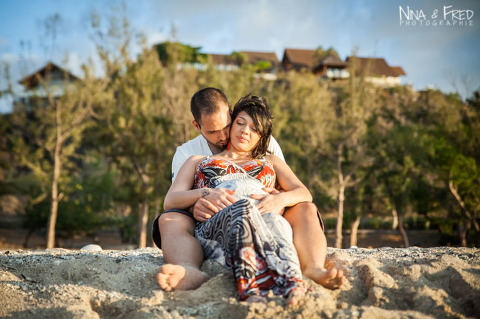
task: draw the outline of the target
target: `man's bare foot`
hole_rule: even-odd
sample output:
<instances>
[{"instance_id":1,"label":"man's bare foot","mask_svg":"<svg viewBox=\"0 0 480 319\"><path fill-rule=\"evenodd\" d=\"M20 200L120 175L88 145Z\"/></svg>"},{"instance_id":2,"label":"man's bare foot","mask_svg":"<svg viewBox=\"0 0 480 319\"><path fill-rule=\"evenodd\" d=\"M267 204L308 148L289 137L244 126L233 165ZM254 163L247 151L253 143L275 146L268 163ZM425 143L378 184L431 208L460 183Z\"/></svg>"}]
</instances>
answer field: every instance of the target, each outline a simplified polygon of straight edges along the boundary
<instances>
[{"instance_id":1,"label":"man's bare foot","mask_svg":"<svg viewBox=\"0 0 480 319\"><path fill-rule=\"evenodd\" d=\"M267 299L266 298L259 295L252 295L245 299L245 302L250 303L255 303L259 302L262 303L266 303L267 301Z\"/></svg>"},{"instance_id":2,"label":"man's bare foot","mask_svg":"<svg viewBox=\"0 0 480 319\"><path fill-rule=\"evenodd\" d=\"M332 263L326 263L326 269L319 268L315 268L310 270L305 270L303 273L305 276L326 288L331 289L340 289L345 281L344 271L338 267L337 267Z\"/></svg>"},{"instance_id":3,"label":"man's bare foot","mask_svg":"<svg viewBox=\"0 0 480 319\"><path fill-rule=\"evenodd\" d=\"M192 290L197 288L209 279L208 275L197 268L188 264L180 265L169 264L165 264L160 267L160 271L157 275L158 282L161 288L167 291L171 291L175 289L180 290Z\"/></svg>"}]
</instances>

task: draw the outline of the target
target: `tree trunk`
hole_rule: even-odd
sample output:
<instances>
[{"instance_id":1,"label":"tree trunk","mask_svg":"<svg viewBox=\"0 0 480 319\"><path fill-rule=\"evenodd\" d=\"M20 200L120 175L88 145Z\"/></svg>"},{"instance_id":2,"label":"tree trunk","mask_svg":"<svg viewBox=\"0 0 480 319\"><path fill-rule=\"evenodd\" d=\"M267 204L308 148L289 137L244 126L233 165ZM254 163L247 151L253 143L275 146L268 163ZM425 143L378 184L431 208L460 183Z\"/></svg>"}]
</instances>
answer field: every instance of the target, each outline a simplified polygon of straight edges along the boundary
<instances>
[{"instance_id":1,"label":"tree trunk","mask_svg":"<svg viewBox=\"0 0 480 319\"><path fill-rule=\"evenodd\" d=\"M460 243L462 247L466 247L467 245L467 235L469 228L466 221L459 223L458 229L459 233Z\"/></svg>"},{"instance_id":2,"label":"tree trunk","mask_svg":"<svg viewBox=\"0 0 480 319\"><path fill-rule=\"evenodd\" d=\"M55 150L54 153L54 165L51 192L51 207L48 224L47 239L47 248L54 248L55 244L55 229L58 212L58 204L59 200L58 187L58 180L60 175L61 167L61 157L60 153L61 149L62 140L61 131L61 110L60 105L61 104L57 103L56 108L56 129L57 129Z\"/></svg>"},{"instance_id":3,"label":"tree trunk","mask_svg":"<svg viewBox=\"0 0 480 319\"><path fill-rule=\"evenodd\" d=\"M398 214L398 223L399 231L402 237L404 244L405 248L407 248L410 246L408 236L403 226L403 214Z\"/></svg>"},{"instance_id":4,"label":"tree trunk","mask_svg":"<svg viewBox=\"0 0 480 319\"><path fill-rule=\"evenodd\" d=\"M342 248L342 242L343 238L342 231L343 224L344 204L344 198L345 200L344 194L345 186L342 184L339 189L338 200L338 210L337 217L336 232L335 247L338 248Z\"/></svg>"},{"instance_id":5,"label":"tree trunk","mask_svg":"<svg viewBox=\"0 0 480 319\"><path fill-rule=\"evenodd\" d=\"M146 198L143 203L139 205L139 248L146 248L147 234L148 211L149 210L148 199Z\"/></svg>"},{"instance_id":6,"label":"tree trunk","mask_svg":"<svg viewBox=\"0 0 480 319\"><path fill-rule=\"evenodd\" d=\"M342 232L343 220L344 206L345 194L344 196L345 188L345 182L342 167L343 143L339 143L337 150L337 175L339 184L338 197L338 203L337 222L336 226L335 247L338 248L342 248L342 243L343 239Z\"/></svg>"},{"instance_id":7,"label":"tree trunk","mask_svg":"<svg viewBox=\"0 0 480 319\"><path fill-rule=\"evenodd\" d=\"M354 222L352 223L351 228L350 243L350 247L357 246L358 235L357 235L360 222L360 216L357 216Z\"/></svg>"},{"instance_id":8,"label":"tree trunk","mask_svg":"<svg viewBox=\"0 0 480 319\"><path fill-rule=\"evenodd\" d=\"M148 164L145 164L144 173L140 174L143 184L143 194L144 198L143 203L139 205L139 248L145 248L147 239L147 230L148 216L149 208L148 193L150 178L145 172L147 172L147 168Z\"/></svg>"},{"instance_id":9,"label":"tree trunk","mask_svg":"<svg viewBox=\"0 0 480 319\"><path fill-rule=\"evenodd\" d=\"M472 218L471 219L472 214L468 211L466 206L460 195L454 185L451 179L449 179L448 185L451 193L455 198L462 211L463 215L467 218L471 220ZM467 245L467 235L470 224L466 221L463 222L458 225L459 233L459 237L461 244L461 246L466 247Z\"/></svg>"},{"instance_id":10,"label":"tree trunk","mask_svg":"<svg viewBox=\"0 0 480 319\"><path fill-rule=\"evenodd\" d=\"M392 226L392 230L395 230L398 226L398 216L397 212L395 208L394 207L392 211L393 219Z\"/></svg>"}]
</instances>

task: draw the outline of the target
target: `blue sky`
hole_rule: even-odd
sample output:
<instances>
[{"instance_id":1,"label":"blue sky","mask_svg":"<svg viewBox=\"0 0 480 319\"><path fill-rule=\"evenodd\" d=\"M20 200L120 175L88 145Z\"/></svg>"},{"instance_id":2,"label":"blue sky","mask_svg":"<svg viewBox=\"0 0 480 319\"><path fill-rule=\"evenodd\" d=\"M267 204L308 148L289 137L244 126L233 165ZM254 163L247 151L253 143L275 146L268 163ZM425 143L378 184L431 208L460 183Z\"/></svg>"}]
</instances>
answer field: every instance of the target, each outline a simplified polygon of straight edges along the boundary
<instances>
[{"instance_id":1,"label":"blue sky","mask_svg":"<svg viewBox=\"0 0 480 319\"><path fill-rule=\"evenodd\" d=\"M150 45L172 38L171 26L175 24L177 40L195 46L201 46L204 53L228 53L241 50L275 51L280 60L285 48L315 49L320 46L335 48L343 59L355 52L359 57L383 57L391 66L402 66L408 75L402 79L403 83L410 83L418 90L432 85L447 92L458 91L464 96L470 96L472 91L480 87L480 0L370 0L261 0L257 1L205 0L168 1L160 0L125 0L125 13L136 32L144 33ZM102 0L0 0L0 65L10 64L13 81L39 68L49 59L80 75L80 65L96 54L89 36L90 15L93 9L104 17L112 13L112 8L121 6L120 1ZM55 41L45 35L41 22L58 13L61 19ZM407 6L416 13L425 15L414 25L405 26L406 18L400 14L400 6L406 12ZM457 12L456 17L451 13L444 17L444 10L470 10ZM4 101L0 106L0 112L8 111L9 105ZM4 73L0 70L0 88L5 84ZM442 20L444 25L432 25L434 21ZM437 19L431 17L437 9ZM69 58L67 63L65 57L67 53Z\"/></svg>"}]
</instances>

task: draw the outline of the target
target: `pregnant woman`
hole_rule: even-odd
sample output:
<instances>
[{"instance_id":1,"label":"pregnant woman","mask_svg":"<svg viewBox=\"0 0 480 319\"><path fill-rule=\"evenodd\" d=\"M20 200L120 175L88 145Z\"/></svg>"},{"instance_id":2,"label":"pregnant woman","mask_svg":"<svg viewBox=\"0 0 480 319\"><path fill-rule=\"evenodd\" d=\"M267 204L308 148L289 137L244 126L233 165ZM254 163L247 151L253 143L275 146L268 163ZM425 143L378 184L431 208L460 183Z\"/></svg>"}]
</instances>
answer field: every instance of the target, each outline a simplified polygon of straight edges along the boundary
<instances>
[{"instance_id":1,"label":"pregnant woman","mask_svg":"<svg viewBox=\"0 0 480 319\"><path fill-rule=\"evenodd\" d=\"M202 196L228 191L235 199L225 203L221 210L214 215L195 216L198 222L194 233L203 247L205 258L217 260L233 271L240 299L251 302L264 301L269 292L289 298L289 303L294 305L297 301L295 297L304 293L304 289L299 261L293 242L291 227L282 215L283 208L292 206L300 202L310 202L312 198L310 193L285 162L273 155L266 154L269 139L272 132L272 117L265 99L256 96L248 95L238 101L233 110L229 145L224 152L210 157L192 156L185 162L165 198L164 208L189 208ZM281 188L281 192L270 192L277 185Z\"/></svg>"}]
</instances>

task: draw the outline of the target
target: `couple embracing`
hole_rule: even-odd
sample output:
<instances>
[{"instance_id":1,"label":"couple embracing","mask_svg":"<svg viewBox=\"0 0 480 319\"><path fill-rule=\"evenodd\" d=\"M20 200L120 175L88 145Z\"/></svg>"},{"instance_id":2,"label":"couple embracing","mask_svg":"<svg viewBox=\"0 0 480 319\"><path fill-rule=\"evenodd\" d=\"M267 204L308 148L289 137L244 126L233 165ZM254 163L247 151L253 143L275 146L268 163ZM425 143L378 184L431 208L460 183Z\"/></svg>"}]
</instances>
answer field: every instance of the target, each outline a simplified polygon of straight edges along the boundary
<instances>
[{"instance_id":1,"label":"couple embracing","mask_svg":"<svg viewBox=\"0 0 480 319\"><path fill-rule=\"evenodd\" d=\"M271 135L273 124L271 114L265 98L248 95L237 101L232 111L227 98L221 90L214 88L205 88L195 93L191 100L192 124L201 135L177 148L172 165L172 184L165 198L164 205L165 211L154 221L152 234L155 244L162 249L167 264L162 266L157 277L160 286L167 291L174 289L183 290L195 289L208 280L208 276L199 269L204 259L214 259L233 271L240 300L251 302L264 301L269 292L288 298L290 304L295 304L305 290L302 280L302 274L328 289L340 288L344 280L343 272L332 264L325 266L325 260L327 247L321 218L310 193L285 162L279 145Z\"/></svg>"}]
</instances>

